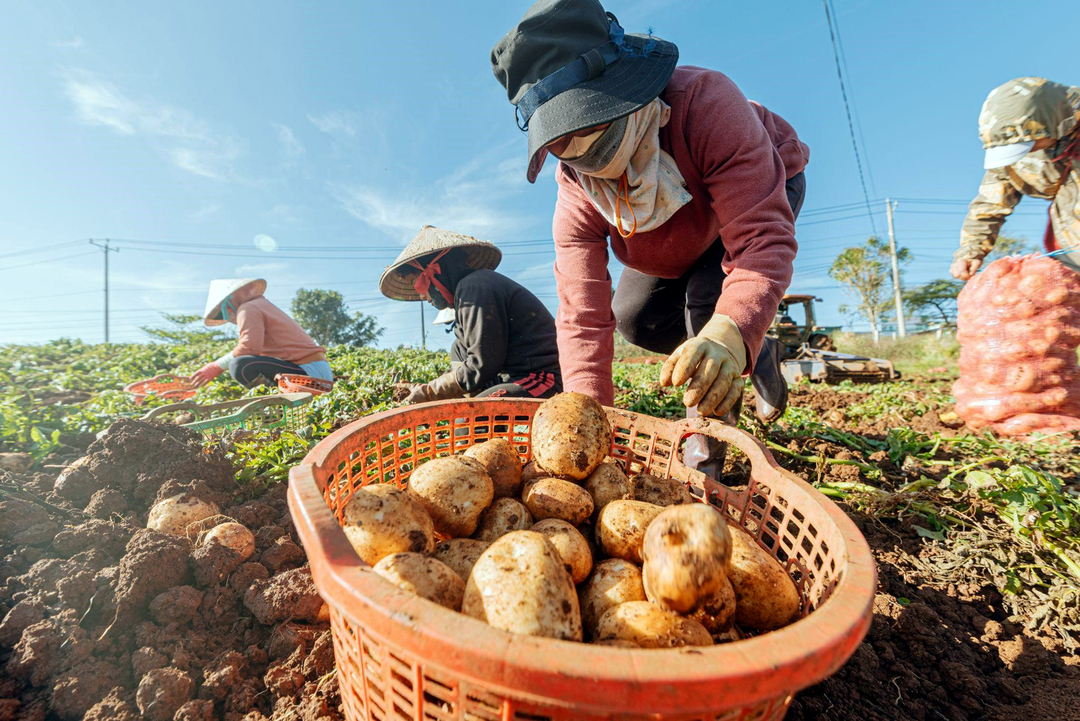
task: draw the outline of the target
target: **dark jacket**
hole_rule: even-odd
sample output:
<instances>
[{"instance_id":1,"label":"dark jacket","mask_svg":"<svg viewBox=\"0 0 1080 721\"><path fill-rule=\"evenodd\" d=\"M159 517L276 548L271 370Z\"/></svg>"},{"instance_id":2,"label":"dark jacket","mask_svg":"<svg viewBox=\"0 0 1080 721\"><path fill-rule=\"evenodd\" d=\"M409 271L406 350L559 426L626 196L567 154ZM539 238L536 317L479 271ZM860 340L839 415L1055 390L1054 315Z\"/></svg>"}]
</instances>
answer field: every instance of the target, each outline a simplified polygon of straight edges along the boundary
<instances>
[{"instance_id":1,"label":"dark jacket","mask_svg":"<svg viewBox=\"0 0 1080 721\"><path fill-rule=\"evenodd\" d=\"M453 289L455 304L455 341L451 350L455 376L461 387L468 393L476 393L497 384L516 381L534 372L545 371L560 377L554 318L534 294L518 283L494 271L476 270L463 277Z\"/></svg>"}]
</instances>

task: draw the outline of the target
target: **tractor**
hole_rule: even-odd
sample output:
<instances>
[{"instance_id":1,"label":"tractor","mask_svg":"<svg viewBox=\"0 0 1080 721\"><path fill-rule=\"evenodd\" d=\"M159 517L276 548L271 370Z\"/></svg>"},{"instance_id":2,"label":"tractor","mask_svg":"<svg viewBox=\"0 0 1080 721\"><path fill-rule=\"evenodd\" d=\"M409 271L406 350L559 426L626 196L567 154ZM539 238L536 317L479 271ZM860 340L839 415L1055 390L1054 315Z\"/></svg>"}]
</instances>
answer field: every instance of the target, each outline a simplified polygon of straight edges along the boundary
<instances>
[{"instance_id":1,"label":"tractor","mask_svg":"<svg viewBox=\"0 0 1080 721\"><path fill-rule=\"evenodd\" d=\"M898 379L899 375L889 360L837 353L831 334L839 329L832 327L816 326L814 304L821 300L811 295L793 295L784 296L768 334L779 342L783 348L784 358L781 368L785 379L792 384L802 380L836 383L846 380L863 383L888 381ZM800 323L791 316L793 312L804 321Z\"/></svg>"}]
</instances>

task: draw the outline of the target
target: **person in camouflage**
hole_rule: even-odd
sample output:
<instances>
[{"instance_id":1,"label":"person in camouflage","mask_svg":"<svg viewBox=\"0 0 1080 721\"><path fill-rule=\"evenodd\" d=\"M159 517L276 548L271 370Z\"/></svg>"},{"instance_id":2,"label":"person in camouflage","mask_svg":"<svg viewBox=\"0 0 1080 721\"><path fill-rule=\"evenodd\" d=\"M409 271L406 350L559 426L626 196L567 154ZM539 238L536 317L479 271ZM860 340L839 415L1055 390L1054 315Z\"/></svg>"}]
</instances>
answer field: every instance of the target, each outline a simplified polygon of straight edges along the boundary
<instances>
[{"instance_id":1,"label":"person in camouflage","mask_svg":"<svg viewBox=\"0 0 1080 721\"><path fill-rule=\"evenodd\" d=\"M1024 195L1052 201L1044 243L1047 251L1060 250L1055 258L1080 273L1080 113L1080 89L1035 77L1022 77L1008 82L991 91L983 106L979 121L980 137L986 150L984 177L962 227L960 243L950 270L954 277L966 281L972 277L994 245L1003 224Z\"/></svg>"}]
</instances>

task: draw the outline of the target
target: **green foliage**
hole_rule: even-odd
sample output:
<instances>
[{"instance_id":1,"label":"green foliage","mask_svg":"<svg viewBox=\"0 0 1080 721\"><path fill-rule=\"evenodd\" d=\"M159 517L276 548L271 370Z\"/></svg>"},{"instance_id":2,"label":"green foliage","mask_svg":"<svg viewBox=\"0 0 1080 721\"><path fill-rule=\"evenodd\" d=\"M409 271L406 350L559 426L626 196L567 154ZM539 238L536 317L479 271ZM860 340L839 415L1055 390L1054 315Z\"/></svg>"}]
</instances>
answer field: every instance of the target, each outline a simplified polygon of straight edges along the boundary
<instances>
[{"instance_id":1,"label":"green foliage","mask_svg":"<svg viewBox=\"0 0 1080 721\"><path fill-rule=\"evenodd\" d=\"M955 374L959 356L959 345L952 335L946 335L939 339L933 334L910 335L904 338L882 338L875 344L870 336L845 333L838 333L833 336L838 352L881 358L892 361L896 369L905 374L925 372L930 369L943 367L948 369L950 374Z\"/></svg>"},{"instance_id":2,"label":"green foliage","mask_svg":"<svg viewBox=\"0 0 1080 721\"><path fill-rule=\"evenodd\" d=\"M881 321L893 311L890 253L888 243L877 237L870 237L864 245L846 248L834 261L829 271L829 276L843 285L848 293L858 298L854 311L870 323L875 341L877 340ZM899 248L896 254L901 265L909 260L911 256L907 248Z\"/></svg>"},{"instance_id":3,"label":"green foliage","mask_svg":"<svg viewBox=\"0 0 1080 721\"><path fill-rule=\"evenodd\" d=\"M988 256L987 262L1003 257L1011 255L1019 255L1034 252L1036 249L1027 238L1015 236L999 235L994 244L994 248Z\"/></svg>"},{"instance_id":4,"label":"green foliage","mask_svg":"<svg viewBox=\"0 0 1080 721\"><path fill-rule=\"evenodd\" d=\"M965 282L954 279L937 279L903 292L903 300L908 313L919 317L924 323L933 324L955 325L957 310L957 297Z\"/></svg>"},{"instance_id":5,"label":"green foliage","mask_svg":"<svg viewBox=\"0 0 1080 721\"><path fill-rule=\"evenodd\" d=\"M172 344L197 345L221 342L235 337L235 332L228 332L234 327L229 325L210 328L205 326L201 315L189 314L176 314L162 313L163 317L170 327L156 328L148 326L141 326L141 330L153 340Z\"/></svg>"},{"instance_id":6,"label":"green foliage","mask_svg":"<svg viewBox=\"0 0 1080 721\"><path fill-rule=\"evenodd\" d=\"M358 312L349 314L342 295L338 292L316 289L309 290L300 288L293 300L291 306L292 315L308 332L316 342L328 347L341 344L359 347L370 346L385 332L375 318Z\"/></svg>"}]
</instances>

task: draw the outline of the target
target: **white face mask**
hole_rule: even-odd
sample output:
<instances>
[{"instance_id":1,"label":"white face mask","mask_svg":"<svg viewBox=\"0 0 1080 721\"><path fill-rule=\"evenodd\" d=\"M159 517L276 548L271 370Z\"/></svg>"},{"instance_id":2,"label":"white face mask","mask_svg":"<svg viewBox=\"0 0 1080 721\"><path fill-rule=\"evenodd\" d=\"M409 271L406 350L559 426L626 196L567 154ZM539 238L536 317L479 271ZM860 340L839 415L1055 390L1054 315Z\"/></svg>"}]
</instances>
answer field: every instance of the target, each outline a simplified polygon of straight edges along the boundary
<instances>
[{"instance_id":1,"label":"white face mask","mask_svg":"<svg viewBox=\"0 0 1080 721\"><path fill-rule=\"evenodd\" d=\"M557 157L563 160L570 160L578 158L584 155L600 136L603 135L607 128L603 128L587 135L574 137L570 140L565 151Z\"/></svg>"}]
</instances>

